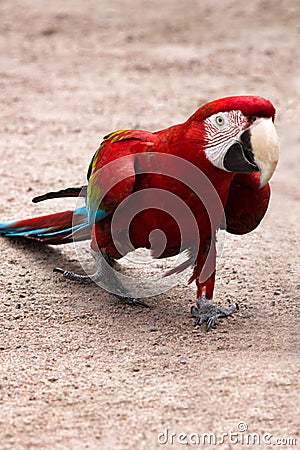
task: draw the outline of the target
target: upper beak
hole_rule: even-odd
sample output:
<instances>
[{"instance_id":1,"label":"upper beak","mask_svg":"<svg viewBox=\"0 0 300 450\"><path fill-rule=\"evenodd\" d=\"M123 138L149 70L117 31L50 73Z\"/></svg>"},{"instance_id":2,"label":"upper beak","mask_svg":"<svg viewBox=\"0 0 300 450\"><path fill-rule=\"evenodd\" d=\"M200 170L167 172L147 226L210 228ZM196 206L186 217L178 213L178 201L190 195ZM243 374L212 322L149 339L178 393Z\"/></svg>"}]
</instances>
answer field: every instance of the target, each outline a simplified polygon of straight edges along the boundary
<instances>
[{"instance_id":1,"label":"upper beak","mask_svg":"<svg viewBox=\"0 0 300 450\"><path fill-rule=\"evenodd\" d=\"M228 150L223 160L224 168L227 170L240 173L260 172L260 187L264 186L271 178L278 162L279 156L279 150L278 139L275 127L271 118L261 118L246 130L242 132L238 139Z\"/></svg>"},{"instance_id":2,"label":"upper beak","mask_svg":"<svg viewBox=\"0 0 300 450\"><path fill-rule=\"evenodd\" d=\"M258 123L253 125L250 129L251 137L251 142L255 161L260 170L260 187L264 186L271 178L277 165L279 158L279 148L278 139L275 127L271 118L267 119L261 119Z\"/></svg>"}]
</instances>

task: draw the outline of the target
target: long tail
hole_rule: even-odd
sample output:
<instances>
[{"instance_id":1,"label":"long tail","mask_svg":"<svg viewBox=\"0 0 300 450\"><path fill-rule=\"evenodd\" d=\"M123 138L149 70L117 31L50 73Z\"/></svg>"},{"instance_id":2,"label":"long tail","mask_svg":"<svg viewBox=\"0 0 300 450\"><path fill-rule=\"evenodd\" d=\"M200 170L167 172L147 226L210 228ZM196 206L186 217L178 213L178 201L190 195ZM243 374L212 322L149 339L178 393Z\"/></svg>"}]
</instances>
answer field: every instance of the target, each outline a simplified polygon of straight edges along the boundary
<instances>
[{"instance_id":1,"label":"long tail","mask_svg":"<svg viewBox=\"0 0 300 450\"><path fill-rule=\"evenodd\" d=\"M87 219L87 211L85 206L72 211L70 210L44 216L22 220L9 222L0 222L0 235L11 237L24 237L40 241L47 244L61 244L88 239L90 239L91 233L91 228ZM84 196L82 188L70 188L68 189L40 196L39 201L51 198L73 196Z\"/></svg>"}]
</instances>

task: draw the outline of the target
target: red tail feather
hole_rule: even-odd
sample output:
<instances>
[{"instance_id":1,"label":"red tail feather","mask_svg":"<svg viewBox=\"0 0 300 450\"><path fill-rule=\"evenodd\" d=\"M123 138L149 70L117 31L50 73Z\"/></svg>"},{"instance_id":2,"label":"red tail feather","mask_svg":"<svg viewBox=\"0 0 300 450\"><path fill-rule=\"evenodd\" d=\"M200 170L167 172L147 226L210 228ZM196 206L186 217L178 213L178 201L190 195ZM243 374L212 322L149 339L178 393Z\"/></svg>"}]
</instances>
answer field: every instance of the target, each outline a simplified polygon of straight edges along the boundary
<instances>
[{"instance_id":1,"label":"red tail feather","mask_svg":"<svg viewBox=\"0 0 300 450\"><path fill-rule=\"evenodd\" d=\"M85 213L79 210L75 211L69 210L63 212L12 222L0 223L0 234L10 237L23 237L41 241L47 244L59 244L68 243L81 240L90 239L91 232L90 227L87 222L87 218Z\"/></svg>"}]
</instances>

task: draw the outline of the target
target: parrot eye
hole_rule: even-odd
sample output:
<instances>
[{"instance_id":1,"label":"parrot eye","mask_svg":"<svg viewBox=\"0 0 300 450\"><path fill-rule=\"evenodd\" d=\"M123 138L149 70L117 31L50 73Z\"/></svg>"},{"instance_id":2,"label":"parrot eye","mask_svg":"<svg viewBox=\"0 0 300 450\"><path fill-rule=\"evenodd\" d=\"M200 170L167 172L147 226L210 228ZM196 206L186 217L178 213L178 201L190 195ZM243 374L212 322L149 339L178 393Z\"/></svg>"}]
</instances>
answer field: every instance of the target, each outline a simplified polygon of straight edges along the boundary
<instances>
[{"instance_id":1,"label":"parrot eye","mask_svg":"<svg viewBox=\"0 0 300 450\"><path fill-rule=\"evenodd\" d=\"M211 115L207 120L207 123L211 125L215 131L221 131L230 124L230 117L228 113L229 112L219 112L219 113Z\"/></svg>"},{"instance_id":2,"label":"parrot eye","mask_svg":"<svg viewBox=\"0 0 300 450\"><path fill-rule=\"evenodd\" d=\"M223 126L225 124L225 120L223 116L219 115L217 115L215 119L216 124L219 126Z\"/></svg>"}]
</instances>

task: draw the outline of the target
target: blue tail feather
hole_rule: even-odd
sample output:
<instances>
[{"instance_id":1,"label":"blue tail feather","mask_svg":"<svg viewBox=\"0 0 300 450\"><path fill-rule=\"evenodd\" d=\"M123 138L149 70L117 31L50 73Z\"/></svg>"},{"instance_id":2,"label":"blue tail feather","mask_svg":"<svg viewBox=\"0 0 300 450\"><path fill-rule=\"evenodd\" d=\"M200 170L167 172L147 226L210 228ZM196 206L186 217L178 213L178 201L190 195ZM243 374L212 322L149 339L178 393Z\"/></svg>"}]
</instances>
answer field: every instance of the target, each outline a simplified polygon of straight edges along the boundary
<instances>
[{"instance_id":1,"label":"blue tail feather","mask_svg":"<svg viewBox=\"0 0 300 450\"><path fill-rule=\"evenodd\" d=\"M78 240L89 239L91 230L87 220L87 211L85 206L77 209L74 211L66 211L30 219L15 221L0 222L0 235L4 235L8 237L23 237L43 241L46 243L57 244L71 242L74 240Z\"/></svg>"},{"instance_id":2,"label":"blue tail feather","mask_svg":"<svg viewBox=\"0 0 300 450\"><path fill-rule=\"evenodd\" d=\"M46 242L44 243L55 244L66 243L79 240L89 239L90 237L92 224L89 224L88 219L88 215L86 206L84 206L71 211L66 211L30 219L6 222L0 222L0 235L4 235L10 237L23 237ZM98 210L95 216L95 220L98 221L102 220L107 214L102 210Z\"/></svg>"}]
</instances>

